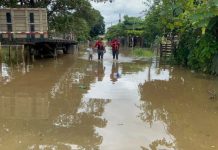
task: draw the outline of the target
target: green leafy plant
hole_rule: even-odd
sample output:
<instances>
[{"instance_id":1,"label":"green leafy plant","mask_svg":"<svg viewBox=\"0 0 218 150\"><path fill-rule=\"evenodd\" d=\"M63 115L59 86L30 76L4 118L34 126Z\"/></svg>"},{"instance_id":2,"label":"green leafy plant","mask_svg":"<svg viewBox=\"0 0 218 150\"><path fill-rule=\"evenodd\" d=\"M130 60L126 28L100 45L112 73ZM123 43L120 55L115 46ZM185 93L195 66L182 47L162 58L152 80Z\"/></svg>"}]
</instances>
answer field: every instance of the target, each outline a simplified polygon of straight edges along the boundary
<instances>
[{"instance_id":1,"label":"green leafy plant","mask_svg":"<svg viewBox=\"0 0 218 150\"><path fill-rule=\"evenodd\" d=\"M137 49L132 49L134 50L130 53L134 56L137 57L143 57L150 58L154 56L154 55L153 51L144 49L142 48L135 48Z\"/></svg>"},{"instance_id":2,"label":"green leafy plant","mask_svg":"<svg viewBox=\"0 0 218 150\"><path fill-rule=\"evenodd\" d=\"M218 46L217 42L213 36L209 34L205 34L204 36L197 41L195 46L193 50L191 52L188 58L188 64L192 69L199 70L204 72L211 73L212 71L212 62L214 55L218 53Z\"/></svg>"}]
</instances>

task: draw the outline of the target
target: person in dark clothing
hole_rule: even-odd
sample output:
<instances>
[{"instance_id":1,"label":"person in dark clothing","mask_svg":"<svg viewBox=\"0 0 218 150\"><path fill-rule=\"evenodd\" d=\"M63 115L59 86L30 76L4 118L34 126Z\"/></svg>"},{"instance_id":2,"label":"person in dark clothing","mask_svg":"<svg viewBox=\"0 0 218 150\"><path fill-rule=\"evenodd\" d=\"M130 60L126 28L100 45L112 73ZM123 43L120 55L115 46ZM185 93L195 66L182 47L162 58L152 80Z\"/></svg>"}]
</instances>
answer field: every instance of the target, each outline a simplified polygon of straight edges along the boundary
<instances>
[{"instance_id":1,"label":"person in dark clothing","mask_svg":"<svg viewBox=\"0 0 218 150\"><path fill-rule=\"evenodd\" d=\"M120 46L120 42L116 39L115 39L113 40L112 40L110 44L112 48L112 52L113 58L114 60L116 56L116 60L118 60L119 50Z\"/></svg>"},{"instance_id":2,"label":"person in dark clothing","mask_svg":"<svg viewBox=\"0 0 218 150\"><path fill-rule=\"evenodd\" d=\"M105 51L105 46L104 45L102 37L101 39L96 42L94 47L96 48L97 46L98 60L103 60L103 56Z\"/></svg>"}]
</instances>

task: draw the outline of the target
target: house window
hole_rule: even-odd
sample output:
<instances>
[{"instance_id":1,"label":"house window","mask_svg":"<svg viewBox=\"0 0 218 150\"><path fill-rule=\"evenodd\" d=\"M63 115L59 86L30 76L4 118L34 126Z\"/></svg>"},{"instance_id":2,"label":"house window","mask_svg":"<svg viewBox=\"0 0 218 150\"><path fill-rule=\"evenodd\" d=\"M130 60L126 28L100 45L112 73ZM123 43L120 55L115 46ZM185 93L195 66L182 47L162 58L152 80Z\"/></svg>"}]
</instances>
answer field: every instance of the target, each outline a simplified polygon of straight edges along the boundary
<instances>
[{"instance_id":1,"label":"house window","mask_svg":"<svg viewBox=\"0 0 218 150\"><path fill-rule=\"evenodd\" d=\"M8 12L7 11L6 16L7 23L12 23L11 15L12 14Z\"/></svg>"},{"instance_id":2,"label":"house window","mask_svg":"<svg viewBox=\"0 0 218 150\"><path fill-rule=\"evenodd\" d=\"M6 15L7 26L7 30L8 32L12 32L12 22L11 13L9 12L7 12Z\"/></svg>"},{"instance_id":3,"label":"house window","mask_svg":"<svg viewBox=\"0 0 218 150\"><path fill-rule=\"evenodd\" d=\"M30 36L31 40L35 39L35 34L32 32L35 32L34 17L34 13L29 13L29 17L30 27L30 32L31 32Z\"/></svg>"},{"instance_id":4,"label":"house window","mask_svg":"<svg viewBox=\"0 0 218 150\"><path fill-rule=\"evenodd\" d=\"M34 23L34 13L30 13L29 17L30 23Z\"/></svg>"}]
</instances>

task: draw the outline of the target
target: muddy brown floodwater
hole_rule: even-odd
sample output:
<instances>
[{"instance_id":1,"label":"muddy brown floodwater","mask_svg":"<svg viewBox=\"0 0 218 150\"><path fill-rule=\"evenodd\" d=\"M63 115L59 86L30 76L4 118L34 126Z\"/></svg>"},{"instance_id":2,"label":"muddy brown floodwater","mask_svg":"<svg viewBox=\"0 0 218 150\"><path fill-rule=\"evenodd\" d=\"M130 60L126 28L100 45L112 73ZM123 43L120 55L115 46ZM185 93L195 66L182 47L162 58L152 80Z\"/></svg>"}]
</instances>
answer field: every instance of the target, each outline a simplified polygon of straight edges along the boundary
<instances>
[{"instance_id":1,"label":"muddy brown floodwater","mask_svg":"<svg viewBox=\"0 0 218 150\"><path fill-rule=\"evenodd\" d=\"M108 50L102 63L96 61L96 54L92 62L87 61L87 54L72 54L61 56L57 60L51 59L44 59L38 60L30 65L8 65L1 62L0 77L0 150L115 150L214 150L218 149L218 78L192 72L182 68L160 65L158 61L154 58L150 61L144 60L137 60L124 53L121 54L119 62L113 62L111 54ZM216 91L216 97L213 95Z\"/></svg>"}]
</instances>

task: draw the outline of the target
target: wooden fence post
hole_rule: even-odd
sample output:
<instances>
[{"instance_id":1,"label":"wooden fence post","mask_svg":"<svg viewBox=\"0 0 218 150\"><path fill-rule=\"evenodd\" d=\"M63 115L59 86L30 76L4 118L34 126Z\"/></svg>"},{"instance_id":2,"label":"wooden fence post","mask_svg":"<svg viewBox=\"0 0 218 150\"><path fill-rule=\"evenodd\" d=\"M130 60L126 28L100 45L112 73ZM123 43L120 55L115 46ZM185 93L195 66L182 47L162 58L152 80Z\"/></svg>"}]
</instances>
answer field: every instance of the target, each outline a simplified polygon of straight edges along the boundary
<instances>
[{"instance_id":1,"label":"wooden fence post","mask_svg":"<svg viewBox=\"0 0 218 150\"><path fill-rule=\"evenodd\" d=\"M11 46L9 44L9 60L11 60Z\"/></svg>"},{"instance_id":2,"label":"wooden fence post","mask_svg":"<svg viewBox=\"0 0 218 150\"><path fill-rule=\"evenodd\" d=\"M2 60L2 46L0 41L0 64Z\"/></svg>"},{"instance_id":3,"label":"wooden fence post","mask_svg":"<svg viewBox=\"0 0 218 150\"><path fill-rule=\"evenodd\" d=\"M21 53L22 57L22 63L26 63L25 62L24 49L24 45L22 45Z\"/></svg>"},{"instance_id":4,"label":"wooden fence post","mask_svg":"<svg viewBox=\"0 0 218 150\"><path fill-rule=\"evenodd\" d=\"M19 63L18 60L18 45L16 45L16 57L17 67Z\"/></svg>"},{"instance_id":5,"label":"wooden fence post","mask_svg":"<svg viewBox=\"0 0 218 150\"><path fill-rule=\"evenodd\" d=\"M162 57L162 48L163 48L162 44L160 44L160 57Z\"/></svg>"}]
</instances>

